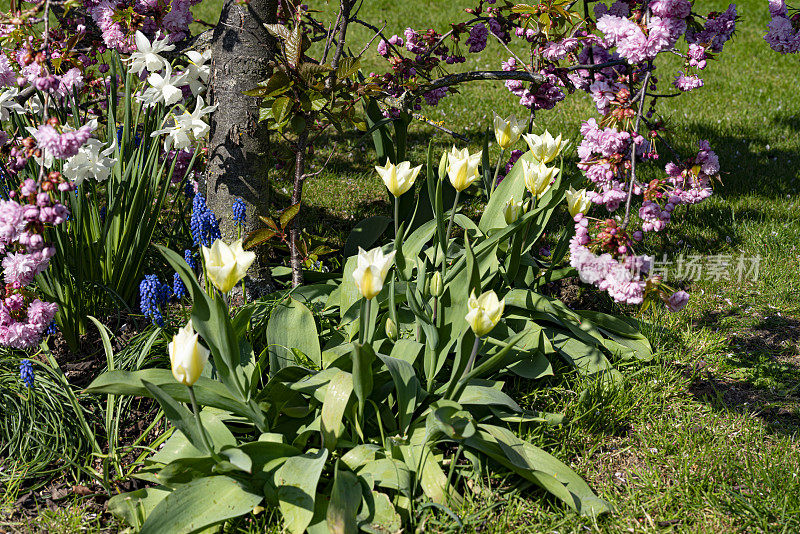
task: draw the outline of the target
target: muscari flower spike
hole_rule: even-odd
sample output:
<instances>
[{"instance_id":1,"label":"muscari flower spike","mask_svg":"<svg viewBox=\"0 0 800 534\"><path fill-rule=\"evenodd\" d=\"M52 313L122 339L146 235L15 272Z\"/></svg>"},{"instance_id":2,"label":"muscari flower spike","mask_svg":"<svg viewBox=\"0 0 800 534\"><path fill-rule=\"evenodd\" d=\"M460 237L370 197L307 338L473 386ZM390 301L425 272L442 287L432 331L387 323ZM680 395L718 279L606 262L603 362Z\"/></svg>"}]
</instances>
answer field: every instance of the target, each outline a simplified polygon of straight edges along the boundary
<instances>
[{"instance_id":1,"label":"muscari flower spike","mask_svg":"<svg viewBox=\"0 0 800 534\"><path fill-rule=\"evenodd\" d=\"M161 306L165 305L169 296L171 290L169 284L162 283L155 274L145 276L140 285L140 308L143 315L152 319L153 323L159 326L164 326L164 319L161 310Z\"/></svg>"},{"instance_id":2,"label":"muscari flower spike","mask_svg":"<svg viewBox=\"0 0 800 534\"><path fill-rule=\"evenodd\" d=\"M29 389L33 387L35 378L32 362L27 359L22 359L20 365L20 379L25 385Z\"/></svg>"},{"instance_id":3,"label":"muscari flower spike","mask_svg":"<svg viewBox=\"0 0 800 534\"><path fill-rule=\"evenodd\" d=\"M237 198L233 203L232 207L233 217L234 224L238 226L243 226L246 222L246 207L245 203L242 198Z\"/></svg>"}]
</instances>

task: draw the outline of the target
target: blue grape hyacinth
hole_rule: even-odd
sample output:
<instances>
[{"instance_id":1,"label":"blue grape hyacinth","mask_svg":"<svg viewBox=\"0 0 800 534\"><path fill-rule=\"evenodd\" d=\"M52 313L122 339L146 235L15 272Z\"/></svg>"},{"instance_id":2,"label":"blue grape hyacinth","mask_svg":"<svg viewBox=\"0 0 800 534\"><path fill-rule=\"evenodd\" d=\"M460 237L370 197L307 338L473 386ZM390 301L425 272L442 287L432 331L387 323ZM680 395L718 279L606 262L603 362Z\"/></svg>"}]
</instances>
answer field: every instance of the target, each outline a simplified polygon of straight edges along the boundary
<instances>
[{"instance_id":1,"label":"blue grape hyacinth","mask_svg":"<svg viewBox=\"0 0 800 534\"><path fill-rule=\"evenodd\" d=\"M173 274L173 286L172 290L174 295L176 299L181 299L187 295L187 290L179 274L177 272Z\"/></svg>"},{"instance_id":2,"label":"blue grape hyacinth","mask_svg":"<svg viewBox=\"0 0 800 534\"><path fill-rule=\"evenodd\" d=\"M197 261L194 254L192 250L188 249L185 249L184 254L184 258L189 267L193 270L196 270L198 266Z\"/></svg>"},{"instance_id":3,"label":"blue grape hyacinth","mask_svg":"<svg viewBox=\"0 0 800 534\"><path fill-rule=\"evenodd\" d=\"M221 238L221 233L219 227L219 222L214 214L207 206L203 195L198 193L193 200L192 213L190 221L190 229L195 246L203 246L210 247L214 240Z\"/></svg>"},{"instance_id":4,"label":"blue grape hyacinth","mask_svg":"<svg viewBox=\"0 0 800 534\"><path fill-rule=\"evenodd\" d=\"M140 307L142 314L152 319L153 323L159 326L164 326L164 321L161 309L166 303L170 293L170 287L167 283L162 283L155 274L145 276L140 285Z\"/></svg>"},{"instance_id":5,"label":"blue grape hyacinth","mask_svg":"<svg viewBox=\"0 0 800 534\"><path fill-rule=\"evenodd\" d=\"M236 226L243 226L246 222L246 205L243 199L237 198L233 203L232 207L233 217L233 221Z\"/></svg>"},{"instance_id":6,"label":"blue grape hyacinth","mask_svg":"<svg viewBox=\"0 0 800 534\"><path fill-rule=\"evenodd\" d=\"M20 365L20 379L25 385L29 389L33 387L35 378L32 362L27 359L22 359Z\"/></svg>"}]
</instances>

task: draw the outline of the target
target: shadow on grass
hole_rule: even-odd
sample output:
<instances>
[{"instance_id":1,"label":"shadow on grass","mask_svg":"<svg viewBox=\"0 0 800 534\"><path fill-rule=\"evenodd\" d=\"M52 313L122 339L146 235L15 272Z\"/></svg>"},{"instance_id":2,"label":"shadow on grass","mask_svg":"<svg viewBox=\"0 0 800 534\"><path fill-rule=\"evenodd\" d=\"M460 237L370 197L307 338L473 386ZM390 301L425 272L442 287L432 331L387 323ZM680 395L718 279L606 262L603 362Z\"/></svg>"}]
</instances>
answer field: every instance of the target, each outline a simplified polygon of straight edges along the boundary
<instances>
[{"instance_id":1,"label":"shadow on grass","mask_svg":"<svg viewBox=\"0 0 800 534\"><path fill-rule=\"evenodd\" d=\"M732 369L732 373L719 374L708 369L704 360L696 362L694 379L688 391L696 398L707 402L716 410L744 413L763 420L772 431L790 435L800 432L800 322L796 319L778 316L765 318L750 326L737 325L736 330L728 336L730 352L726 356L725 366ZM695 325L713 327L724 319L737 316L740 310L735 308L722 312L711 312Z\"/></svg>"}]
</instances>

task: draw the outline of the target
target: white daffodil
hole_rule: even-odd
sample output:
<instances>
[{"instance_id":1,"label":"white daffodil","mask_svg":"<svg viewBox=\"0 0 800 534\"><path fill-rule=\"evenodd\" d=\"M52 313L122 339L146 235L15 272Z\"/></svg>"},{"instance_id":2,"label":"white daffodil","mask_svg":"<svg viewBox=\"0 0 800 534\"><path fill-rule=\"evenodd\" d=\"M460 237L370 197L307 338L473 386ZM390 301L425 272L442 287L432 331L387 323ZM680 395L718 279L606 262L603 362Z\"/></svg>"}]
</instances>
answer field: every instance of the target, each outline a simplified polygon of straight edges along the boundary
<instances>
[{"instance_id":1,"label":"white daffodil","mask_svg":"<svg viewBox=\"0 0 800 534\"><path fill-rule=\"evenodd\" d=\"M485 292L477 298L473 289L468 301L468 312L465 318L473 331L477 337L481 337L487 334L497 325L501 318L504 310L504 299L499 301L496 293L492 290Z\"/></svg>"},{"instance_id":2,"label":"white daffodil","mask_svg":"<svg viewBox=\"0 0 800 534\"><path fill-rule=\"evenodd\" d=\"M398 197L407 192L412 186L421 169L421 165L416 167L412 168L410 162L404 161L397 165L392 164L387 158L386 166L382 167L376 166L375 168L389 191L393 196Z\"/></svg>"},{"instance_id":3,"label":"white daffodil","mask_svg":"<svg viewBox=\"0 0 800 534\"><path fill-rule=\"evenodd\" d=\"M104 149L104 143L96 139L91 138L80 148L78 153L67 160L62 170L63 175L73 181L76 185L80 185L86 178L91 178L99 182L104 181L110 176L111 171L118 160L112 156L117 148L116 138L114 138L111 146Z\"/></svg>"},{"instance_id":4,"label":"white daffodil","mask_svg":"<svg viewBox=\"0 0 800 534\"><path fill-rule=\"evenodd\" d=\"M571 186L569 190L566 194L566 199L568 206L568 211L573 218L579 213L586 213L591 206L591 202L588 196L586 189L577 190L576 192Z\"/></svg>"},{"instance_id":5,"label":"white daffodil","mask_svg":"<svg viewBox=\"0 0 800 534\"><path fill-rule=\"evenodd\" d=\"M202 251L209 280L223 293L228 293L245 275L247 271L254 261L256 256L254 252L243 250L243 240L240 239L229 245L220 239L216 239L210 248L203 246Z\"/></svg>"},{"instance_id":6,"label":"white daffodil","mask_svg":"<svg viewBox=\"0 0 800 534\"><path fill-rule=\"evenodd\" d=\"M383 287L384 282L395 255L396 250L384 255L380 247L367 251L359 247L356 268L353 273L354 280L362 296L368 300L372 299L379 294Z\"/></svg>"},{"instance_id":7,"label":"white daffodil","mask_svg":"<svg viewBox=\"0 0 800 534\"><path fill-rule=\"evenodd\" d=\"M451 183L456 190L460 192L468 188L478 177L478 166L481 160L482 150L470 155L468 149L458 150L454 145L448 155L447 172Z\"/></svg>"},{"instance_id":8,"label":"white daffodil","mask_svg":"<svg viewBox=\"0 0 800 534\"><path fill-rule=\"evenodd\" d=\"M137 50L131 53L129 57L123 61L130 61L129 71L134 74L139 74L145 70L152 73L161 71L165 66L169 66L169 63L160 53L174 50L174 45L169 43L166 37L162 39L155 38L151 43L143 33L138 30L135 34L134 39Z\"/></svg>"},{"instance_id":9,"label":"white daffodil","mask_svg":"<svg viewBox=\"0 0 800 534\"><path fill-rule=\"evenodd\" d=\"M187 111L177 115L172 115L168 121L162 129L152 132L150 137L155 137L163 134L167 135L165 142L165 150L169 151L173 148L180 150L187 148L195 142L207 135L210 129L208 124L205 120L206 115L215 110L218 106L205 106L202 97L198 97L194 111L190 113Z\"/></svg>"},{"instance_id":10,"label":"white daffodil","mask_svg":"<svg viewBox=\"0 0 800 534\"><path fill-rule=\"evenodd\" d=\"M179 87L183 85L183 76L172 76L172 69L170 65L166 63L164 75L155 72L149 75L147 79L150 86L141 96L136 98L148 107L153 106L159 103L164 103L169 106L178 103L183 97L183 93Z\"/></svg>"},{"instance_id":11,"label":"white daffodil","mask_svg":"<svg viewBox=\"0 0 800 534\"><path fill-rule=\"evenodd\" d=\"M9 120L11 113L24 113L25 109L15 100L19 93L17 88L12 88L0 92L0 120L4 121Z\"/></svg>"},{"instance_id":12,"label":"white daffodil","mask_svg":"<svg viewBox=\"0 0 800 534\"><path fill-rule=\"evenodd\" d=\"M523 210L523 202L521 201L517 202L512 195L506 203L504 207L504 217L506 224L511 224L515 222L520 216Z\"/></svg>"},{"instance_id":13,"label":"white daffodil","mask_svg":"<svg viewBox=\"0 0 800 534\"><path fill-rule=\"evenodd\" d=\"M184 74L184 82L189 85L193 95L196 96L204 92L210 75L210 67L209 63L211 56L211 50L210 49L202 53L195 51L189 51L185 53L189 59L189 63Z\"/></svg>"},{"instance_id":14,"label":"white daffodil","mask_svg":"<svg viewBox=\"0 0 800 534\"><path fill-rule=\"evenodd\" d=\"M543 162L523 160L522 162L525 186L534 197L541 198L550 187L554 178L557 176L560 171L557 167L547 167Z\"/></svg>"},{"instance_id":15,"label":"white daffodil","mask_svg":"<svg viewBox=\"0 0 800 534\"><path fill-rule=\"evenodd\" d=\"M198 97L196 103L194 111L190 113L188 111L176 117L177 121L182 122L186 128L190 129L195 139L198 140L206 136L211 129L205 119L207 115L217 109L217 105L210 106L206 106L202 97Z\"/></svg>"},{"instance_id":16,"label":"white daffodil","mask_svg":"<svg viewBox=\"0 0 800 534\"><path fill-rule=\"evenodd\" d=\"M192 386L199 378L208 359L210 351L199 343L198 334L194 331L191 320L179 330L168 345L168 349L173 375L178 382L187 386Z\"/></svg>"},{"instance_id":17,"label":"white daffodil","mask_svg":"<svg viewBox=\"0 0 800 534\"><path fill-rule=\"evenodd\" d=\"M553 161L568 144L567 140L563 140L560 133L555 139L546 129L543 135L530 134L526 134L523 138L528 145L533 155L536 160L545 164Z\"/></svg>"},{"instance_id":18,"label":"white daffodil","mask_svg":"<svg viewBox=\"0 0 800 534\"><path fill-rule=\"evenodd\" d=\"M519 139L524 129L527 124L527 120L523 120L517 121L515 115L511 114L508 118L504 119L493 112L494 117L493 122L496 139L499 146L504 150L509 148L515 144Z\"/></svg>"}]
</instances>

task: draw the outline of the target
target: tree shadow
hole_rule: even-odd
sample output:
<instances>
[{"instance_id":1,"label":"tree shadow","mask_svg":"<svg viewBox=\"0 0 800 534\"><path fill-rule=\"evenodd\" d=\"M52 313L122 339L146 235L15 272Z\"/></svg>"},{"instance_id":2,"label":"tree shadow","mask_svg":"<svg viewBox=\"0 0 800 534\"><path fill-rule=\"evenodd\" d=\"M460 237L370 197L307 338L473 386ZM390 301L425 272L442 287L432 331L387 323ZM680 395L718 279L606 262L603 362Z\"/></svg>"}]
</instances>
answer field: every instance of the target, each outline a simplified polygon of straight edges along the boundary
<instances>
[{"instance_id":1,"label":"tree shadow","mask_svg":"<svg viewBox=\"0 0 800 534\"><path fill-rule=\"evenodd\" d=\"M693 379L688 390L692 396L707 403L715 410L736 412L759 418L773 431L789 435L796 435L800 428L800 320L779 316L764 317L751 326L738 325L735 332L728 336L729 343L726 364L736 370L733 377L716 375L704 360L699 360L692 371ZM695 322L695 326L716 327L725 319L740 315L741 310L736 307L720 312L713 312Z\"/></svg>"}]
</instances>

